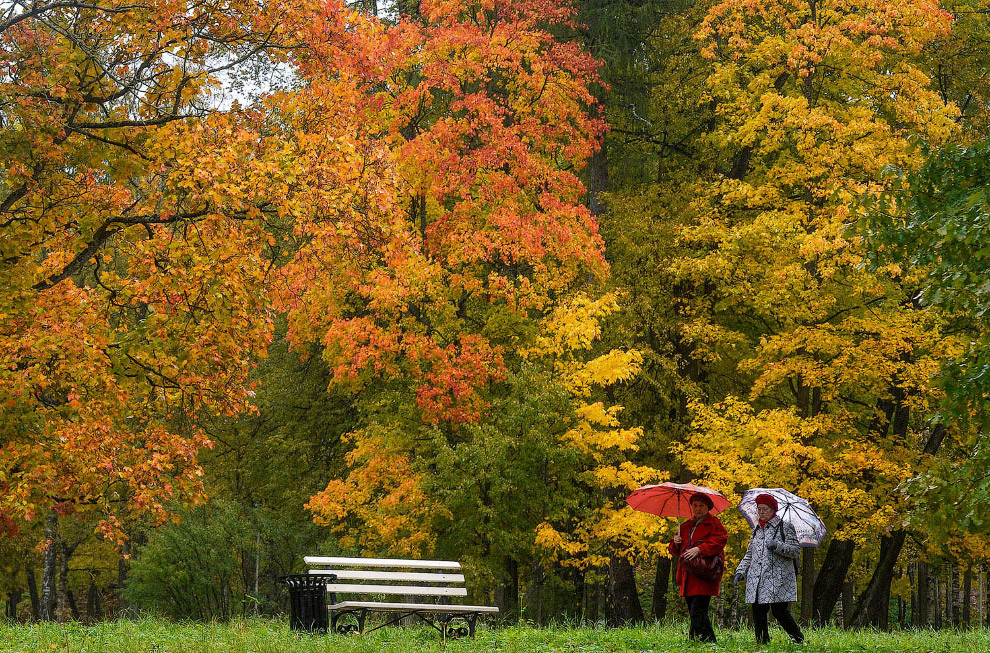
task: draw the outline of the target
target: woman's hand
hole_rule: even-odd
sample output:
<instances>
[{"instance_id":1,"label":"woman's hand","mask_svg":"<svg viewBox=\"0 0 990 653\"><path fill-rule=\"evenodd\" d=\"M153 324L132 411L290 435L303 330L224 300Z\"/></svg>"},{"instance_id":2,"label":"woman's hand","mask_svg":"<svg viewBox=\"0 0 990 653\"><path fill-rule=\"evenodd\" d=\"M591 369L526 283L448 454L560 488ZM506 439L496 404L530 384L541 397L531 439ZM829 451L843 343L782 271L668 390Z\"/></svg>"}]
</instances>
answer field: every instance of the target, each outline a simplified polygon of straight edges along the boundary
<instances>
[{"instance_id":1,"label":"woman's hand","mask_svg":"<svg viewBox=\"0 0 990 653\"><path fill-rule=\"evenodd\" d=\"M679 534L675 535L672 541L674 545L681 545L683 542L683 540Z\"/></svg>"},{"instance_id":2,"label":"woman's hand","mask_svg":"<svg viewBox=\"0 0 990 653\"><path fill-rule=\"evenodd\" d=\"M696 546L690 549L683 553L683 557L687 560L691 560L699 556L701 552L700 553L700 548Z\"/></svg>"}]
</instances>

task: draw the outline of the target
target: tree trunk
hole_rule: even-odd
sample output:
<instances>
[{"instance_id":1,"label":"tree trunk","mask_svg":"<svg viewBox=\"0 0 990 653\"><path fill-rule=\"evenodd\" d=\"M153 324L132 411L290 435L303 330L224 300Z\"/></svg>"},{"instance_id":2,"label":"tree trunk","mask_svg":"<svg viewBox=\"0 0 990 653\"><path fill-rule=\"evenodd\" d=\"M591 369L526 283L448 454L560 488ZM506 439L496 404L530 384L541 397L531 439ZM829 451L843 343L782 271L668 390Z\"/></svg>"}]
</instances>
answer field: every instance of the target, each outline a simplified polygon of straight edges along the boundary
<instances>
[{"instance_id":1,"label":"tree trunk","mask_svg":"<svg viewBox=\"0 0 990 653\"><path fill-rule=\"evenodd\" d=\"M852 563L855 544L852 540L840 540L832 538L814 584L812 594L812 620L815 625L822 626L826 625L832 617L836 604L843 592L843 586L848 570ZM851 615L849 612L844 612L844 620L848 621Z\"/></svg>"},{"instance_id":2,"label":"tree trunk","mask_svg":"<svg viewBox=\"0 0 990 653\"><path fill-rule=\"evenodd\" d=\"M499 617L502 622L510 624L517 623L519 618L519 587L518 562L510 556L505 556L503 563L503 576L500 583L495 590L495 602L499 610Z\"/></svg>"},{"instance_id":3,"label":"tree trunk","mask_svg":"<svg viewBox=\"0 0 990 653\"><path fill-rule=\"evenodd\" d=\"M43 569L39 619L43 621L53 621L56 617L57 570L58 552L58 515L53 511L46 517L45 528L45 537L47 544L43 557Z\"/></svg>"},{"instance_id":4,"label":"tree trunk","mask_svg":"<svg viewBox=\"0 0 990 653\"><path fill-rule=\"evenodd\" d=\"M593 624L599 621L604 613L604 607L602 598L604 594L601 584L597 582L590 582L586 575L585 582L585 586L587 595L585 603L585 620L589 623Z\"/></svg>"},{"instance_id":5,"label":"tree trunk","mask_svg":"<svg viewBox=\"0 0 990 653\"><path fill-rule=\"evenodd\" d=\"M628 559L613 552L610 559L609 568L609 596L607 622L614 627L643 622L644 618L636 587L634 569Z\"/></svg>"},{"instance_id":6,"label":"tree trunk","mask_svg":"<svg viewBox=\"0 0 990 653\"><path fill-rule=\"evenodd\" d=\"M74 552L76 545L69 546L64 539L59 539L59 546L60 557L59 564L59 576L56 595L56 614L59 621L65 621L69 619L71 606L68 600L69 594L68 574L69 570L69 559ZM74 610L73 618L78 620L78 610Z\"/></svg>"},{"instance_id":7,"label":"tree trunk","mask_svg":"<svg viewBox=\"0 0 990 653\"><path fill-rule=\"evenodd\" d=\"M566 619L571 620L576 619L580 620L584 612L584 596L585 572L575 568L565 570L565 578L573 583L574 591L564 593L561 599L562 603L561 605Z\"/></svg>"},{"instance_id":8,"label":"tree trunk","mask_svg":"<svg viewBox=\"0 0 990 653\"><path fill-rule=\"evenodd\" d=\"M986 586L985 581L984 567L980 564L978 578L978 610L977 627L984 623L984 615Z\"/></svg>"},{"instance_id":9,"label":"tree trunk","mask_svg":"<svg viewBox=\"0 0 990 653\"><path fill-rule=\"evenodd\" d=\"M950 564L949 569L949 579L947 585L947 614L951 614L951 626L957 629L960 627L959 590L959 577L958 568L955 564Z\"/></svg>"},{"instance_id":10,"label":"tree trunk","mask_svg":"<svg viewBox=\"0 0 990 653\"><path fill-rule=\"evenodd\" d=\"M121 548L118 560L117 588L118 596L118 611L125 614L130 612L130 606L125 599L123 591L126 585L128 579L130 564L131 541L129 539L124 542Z\"/></svg>"},{"instance_id":11,"label":"tree trunk","mask_svg":"<svg viewBox=\"0 0 990 653\"><path fill-rule=\"evenodd\" d=\"M102 609L99 590L96 584L95 577L91 577L91 581L87 593L87 605L86 609L88 621L92 622L102 619Z\"/></svg>"},{"instance_id":12,"label":"tree trunk","mask_svg":"<svg viewBox=\"0 0 990 653\"><path fill-rule=\"evenodd\" d=\"M896 530L890 535L881 537L880 555L872 576L865 590L861 595L859 603L853 617L853 625L859 627L871 626L886 631L889 627L889 610L890 586L893 579L893 572L905 541L906 531L902 530Z\"/></svg>"},{"instance_id":13,"label":"tree trunk","mask_svg":"<svg viewBox=\"0 0 990 653\"><path fill-rule=\"evenodd\" d=\"M909 597L909 606L911 617L911 626L916 627L915 620L918 614L917 591L917 563L909 563L907 569L910 592Z\"/></svg>"},{"instance_id":14,"label":"tree trunk","mask_svg":"<svg viewBox=\"0 0 990 653\"><path fill-rule=\"evenodd\" d=\"M581 596L582 607L580 617L582 624L595 621L592 615L593 609L592 598L593 600L592 589L592 585L589 581L587 572L582 579Z\"/></svg>"},{"instance_id":15,"label":"tree trunk","mask_svg":"<svg viewBox=\"0 0 990 653\"><path fill-rule=\"evenodd\" d=\"M80 613L75 598L74 594L71 589L66 591L68 609L71 617L76 622L80 621Z\"/></svg>"},{"instance_id":16,"label":"tree trunk","mask_svg":"<svg viewBox=\"0 0 990 653\"><path fill-rule=\"evenodd\" d=\"M259 592L260 570L261 546L261 532L259 531L256 537L255 557L254 580L254 616L259 617L260 596ZM375 11L377 12L377 7Z\"/></svg>"},{"instance_id":17,"label":"tree trunk","mask_svg":"<svg viewBox=\"0 0 990 653\"><path fill-rule=\"evenodd\" d=\"M529 618L538 624L542 624L543 600L543 588L545 576L545 571L542 566L538 561L534 560L530 569L530 582L527 591L527 603Z\"/></svg>"},{"instance_id":18,"label":"tree trunk","mask_svg":"<svg viewBox=\"0 0 990 653\"><path fill-rule=\"evenodd\" d=\"M801 624L807 626L812 623L813 613L813 602L815 578L815 550L812 548L801 548L802 558L801 599Z\"/></svg>"},{"instance_id":19,"label":"tree trunk","mask_svg":"<svg viewBox=\"0 0 990 653\"><path fill-rule=\"evenodd\" d=\"M25 569L25 573L32 609L32 620L37 622L40 618L40 599L36 577L33 567L32 568L29 562Z\"/></svg>"},{"instance_id":20,"label":"tree trunk","mask_svg":"<svg viewBox=\"0 0 990 653\"><path fill-rule=\"evenodd\" d=\"M964 573L963 588L963 600L962 621L963 627L969 629L971 625L972 590L972 578L973 576L971 568L967 568Z\"/></svg>"},{"instance_id":21,"label":"tree trunk","mask_svg":"<svg viewBox=\"0 0 990 653\"><path fill-rule=\"evenodd\" d=\"M929 568L926 562L920 561L916 563L916 580L915 587L917 600L916 609L916 613L912 615L912 623L917 628L925 628L931 621L931 603L930 599L931 585L931 580L929 572Z\"/></svg>"},{"instance_id":22,"label":"tree trunk","mask_svg":"<svg viewBox=\"0 0 990 653\"><path fill-rule=\"evenodd\" d=\"M847 580L843 582L841 592L841 600L843 619L842 626L847 629L852 628L853 625L852 620L854 612L853 608L854 604L853 596L854 588L853 583Z\"/></svg>"},{"instance_id":23,"label":"tree trunk","mask_svg":"<svg viewBox=\"0 0 990 653\"><path fill-rule=\"evenodd\" d=\"M666 616L667 606L667 587L671 570L671 558L667 557L659 557L657 562L652 607L652 619L657 622L662 622Z\"/></svg>"},{"instance_id":24,"label":"tree trunk","mask_svg":"<svg viewBox=\"0 0 990 653\"><path fill-rule=\"evenodd\" d=\"M906 532L900 529L881 537L880 555L870 581L861 596L853 618L853 625L861 627L871 625L882 630L889 629L889 613L890 587L896 565L906 537ZM894 385L892 389L894 400L890 405L889 419L889 433L899 442L906 444L911 409L904 403L904 390ZM924 452L934 455L941 443L942 435L933 432L923 448ZM888 430L883 427L873 430L881 435Z\"/></svg>"},{"instance_id":25,"label":"tree trunk","mask_svg":"<svg viewBox=\"0 0 990 653\"><path fill-rule=\"evenodd\" d=\"M5 611L5 618L11 622L15 622L17 620L18 614L17 608L21 598L22 589L14 584L8 591L8 596Z\"/></svg>"},{"instance_id":26,"label":"tree trunk","mask_svg":"<svg viewBox=\"0 0 990 653\"><path fill-rule=\"evenodd\" d=\"M942 596L940 580L937 575L934 577L933 590L934 620L934 625L936 629L940 629L943 627L942 604Z\"/></svg>"},{"instance_id":27,"label":"tree trunk","mask_svg":"<svg viewBox=\"0 0 990 653\"><path fill-rule=\"evenodd\" d=\"M956 612L956 599L955 595L956 577L956 572L951 563L945 573L945 628L951 628L957 625Z\"/></svg>"}]
</instances>

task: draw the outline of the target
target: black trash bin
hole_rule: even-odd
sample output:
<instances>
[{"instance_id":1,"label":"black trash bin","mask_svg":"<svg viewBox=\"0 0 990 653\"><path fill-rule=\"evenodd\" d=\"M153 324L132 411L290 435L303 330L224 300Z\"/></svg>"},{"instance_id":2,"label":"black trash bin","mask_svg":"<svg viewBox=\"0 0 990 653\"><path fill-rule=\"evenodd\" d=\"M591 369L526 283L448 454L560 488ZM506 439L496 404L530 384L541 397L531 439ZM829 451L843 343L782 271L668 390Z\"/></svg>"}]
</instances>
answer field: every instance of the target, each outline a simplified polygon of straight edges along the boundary
<instances>
[{"instance_id":1,"label":"black trash bin","mask_svg":"<svg viewBox=\"0 0 990 653\"><path fill-rule=\"evenodd\" d=\"M335 579L329 576L312 576L304 574L296 574L283 577L288 588L290 603L290 629L311 632L328 632L328 611L326 583Z\"/></svg>"}]
</instances>

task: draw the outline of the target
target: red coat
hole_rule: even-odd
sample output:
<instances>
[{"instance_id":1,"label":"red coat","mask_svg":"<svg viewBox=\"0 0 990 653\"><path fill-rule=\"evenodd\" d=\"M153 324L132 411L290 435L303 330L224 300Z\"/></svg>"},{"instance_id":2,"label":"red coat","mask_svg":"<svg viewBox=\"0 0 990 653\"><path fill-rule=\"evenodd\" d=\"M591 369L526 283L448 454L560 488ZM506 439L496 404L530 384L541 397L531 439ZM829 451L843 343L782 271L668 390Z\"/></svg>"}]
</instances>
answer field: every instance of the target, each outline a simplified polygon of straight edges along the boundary
<instances>
[{"instance_id":1,"label":"red coat","mask_svg":"<svg viewBox=\"0 0 990 653\"><path fill-rule=\"evenodd\" d=\"M693 538L688 537L695 520L689 519L680 525L679 534L683 541L682 545L677 545L671 542L667 548L675 559L683 552L698 545L702 556L718 555L722 559L724 568L724 547L727 541L727 532L718 518L709 513L697 526ZM678 565L676 579L680 588L681 596L705 595L712 596L719 596L721 579L709 580L703 579L687 572L682 565Z\"/></svg>"}]
</instances>

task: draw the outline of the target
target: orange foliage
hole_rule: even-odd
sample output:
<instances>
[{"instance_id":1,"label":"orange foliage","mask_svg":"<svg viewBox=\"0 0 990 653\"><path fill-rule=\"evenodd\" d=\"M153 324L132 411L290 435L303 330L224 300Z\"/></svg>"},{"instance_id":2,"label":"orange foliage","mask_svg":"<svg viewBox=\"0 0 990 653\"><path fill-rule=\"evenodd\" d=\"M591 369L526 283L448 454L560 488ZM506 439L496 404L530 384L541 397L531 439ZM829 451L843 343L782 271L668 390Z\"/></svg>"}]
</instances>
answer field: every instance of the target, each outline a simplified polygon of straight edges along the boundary
<instances>
[{"instance_id":1,"label":"orange foliage","mask_svg":"<svg viewBox=\"0 0 990 653\"><path fill-rule=\"evenodd\" d=\"M559 44L540 26L548 16L564 20L573 10L538 3L516 2L475 15L467 3L423 3L423 22L406 19L388 28L364 16L350 17L350 31L319 31L301 68L309 84L300 101L308 110L338 107L321 101L323 91L347 75L363 90L355 108L355 129L360 136L364 194L343 198L343 205L329 208L338 217L305 223L306 246L284 271L290 291L282 305L289 311L292 342L322 341L338 381L360 382L401 373L411 379L424 419L431 422L477 420L486 406L475 389L502 378L503 343L478 333L490 312L507 311L527 320L526 310L545 308L551 294L562 291L588 273L603 275L605 268L597 225L580 202L584 188L570 168L579 168L593 150L604 124L589 111L594 101L586 85L594 79L594 62L571 44ZM335 12L322 14L316 24L339 20Z\"/></svg>"},{"instance_id":2,"label":"orange foliage","mask_svg":"<svg viewBox=\"0 0 990 653\"><path fill-rule=\"evenodd\" d=\"M216 74L226 60L264 51L277 60L296 37L281 30L288 7L276 2L206 0L191 11L167 2L124 6L110 11L96 3L87 8L51 3L4 24L2 58L7 72L0 83L5 128L0 146L4 176L0 189L0 273L6 284L0 303L0 515L5 531L48 512L94 514L100 533L119 542L129 519L145 516L161 522L175 504L202 501L203 491L196 454L209 441L195 423L203 411L232 416L249 409L251 357L264 355L272 333L271 266L278 253L272 231L310 205L328 204L349 191L333 177L355 158L344 114L322 134L285 139L274 126L283 126L281 96L252 109L204 110L220 87ZM307 192L322 183L335 184L313 199Z\"/></svg>"},{"instance_id":3,"label":"orange foliage","mask_svg":"<svg viewBox=\"0 0 990 653\"><path fill-rule=\"evenodd\" d=\"M359 202L360 212L306 224L307 244L284 270L288 290L282 305L288 310L292 343L321 342L335 381L361 387L376 382L402 384L418 411L420 424L448 427L481 420L489 406L484 393L506 376L507 361L535 334L540 316L571 289L608 273L596 222L582 203L585 190L576 173L595 149L605 127L588 85L597 80L596 62L575 44L556 41L547 26L570 22L572 6L543 0L497 1L484 8L460 1L423 2L421 19L403 18L388 28L366 17L354 17L351 29L314 42L302 66L311 93L344 76L352 76L363 94L357 104L359 142L376 151L369 164L381 193L370 200L351 198L337 216ZM361 455L350 459L350 477L334 483L310 504L319 520L333 520L346 513L364 521L369 533L379 528L366 512L377 491L390 493L388 478L369 478L374 459ZM360 438L377 439L382 456L395 456L416 471L431 455L409 435L400 448L376 430L364 430ZM370 417L383 424L396 421L391 414ZM350 491L358 503L342 497ZM414 495L400 492L403 502Z\"/></svg>"}]
</instances>

